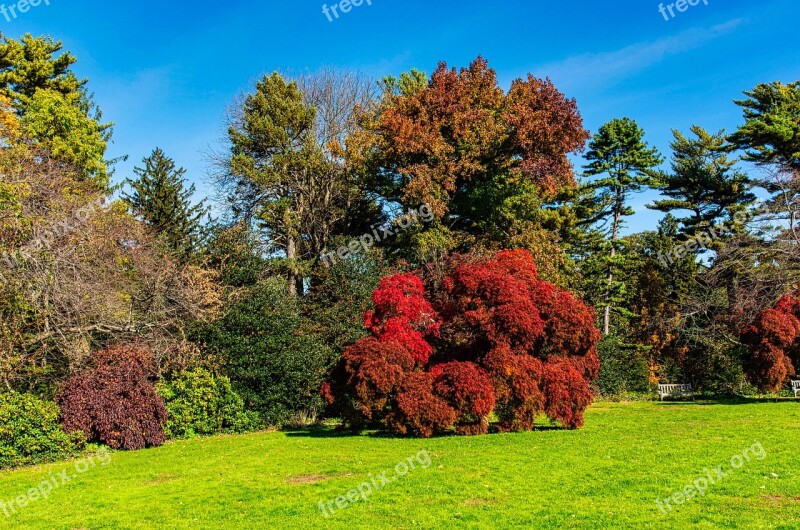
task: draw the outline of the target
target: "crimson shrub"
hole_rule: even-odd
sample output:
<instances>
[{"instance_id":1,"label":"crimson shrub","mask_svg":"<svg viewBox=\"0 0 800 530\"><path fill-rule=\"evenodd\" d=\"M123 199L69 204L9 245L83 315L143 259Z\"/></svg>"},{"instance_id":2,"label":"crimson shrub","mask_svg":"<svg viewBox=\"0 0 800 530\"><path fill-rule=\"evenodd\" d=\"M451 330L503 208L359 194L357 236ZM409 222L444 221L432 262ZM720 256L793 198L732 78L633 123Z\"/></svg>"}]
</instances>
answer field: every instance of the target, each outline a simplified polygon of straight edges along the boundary
<instances>
[{"instance_id":1,"label":"crimson shrub","mask_svg":"<svg viewBox=\"0 0 800 530\"><path fill-rule=\"evenodd\" d=\"M758 314L754 321L743 333L743 342L749 346L751 355L746 361L744 366L747 377L760 391L779 391L788 378L796 374L796 367L800 367L800 291L794 294L784 296L773 308L767 309Z\"/></svg>"},{"instance_id":2,"label":"crimson shrub","mask_svg":"<svg viewBox=\"0 0 800 530\"><path fill-rule=\"evenodd\" d=\"M168 415L163 400L156 392L153 385L152 356L150 352L134 345L116 345L95 353L93 369L69 379L56 399L61 409L62 421L66 432L82 431L90 441L104 443L113 448L130 450L161 445L165 440L163 427Z\"/></svg>"},{"instance_id":3,"label":"crimson shrub","mask_svg":"<svg viewBox=\"0 0 800 530\"><path fill-rule=\"evenodd\" d=\"M538 279L535 263L529 251L502 251L493 258L457 257L450 262L443 277L423 279L410 273L385 278L374 293L375 310L366 314L365 323L373 337L362 339L346 350L322 391L328 401L350 426L358 427L377 422L398 433L428 436L454 427L459 434L487 433L489 414L496 413L501 430L532 430L536 417L543 413L570 429L583 425L583 412L593 399L588 385L599 375L599 360L596 347L600 339L593 310L572 295Z\"/></svg>"}]
</instances>

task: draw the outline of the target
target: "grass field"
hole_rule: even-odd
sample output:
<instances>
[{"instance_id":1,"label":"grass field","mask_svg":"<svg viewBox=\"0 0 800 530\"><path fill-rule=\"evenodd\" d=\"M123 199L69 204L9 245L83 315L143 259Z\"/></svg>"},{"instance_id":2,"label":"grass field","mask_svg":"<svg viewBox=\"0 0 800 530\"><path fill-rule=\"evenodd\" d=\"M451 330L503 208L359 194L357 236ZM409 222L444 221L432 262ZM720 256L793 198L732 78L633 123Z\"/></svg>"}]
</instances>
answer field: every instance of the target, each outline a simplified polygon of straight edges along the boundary
<instances>
[{"instance_id":1,"label":"grass field","mask_svg":"<svg viewBox=\"0 0 800 530\"><path fill-rule=\"evenodd\" d=\"M574 432L544 427L531 433L417 440L372 435L346 436L327 428L196 439L143 451L111 454L109 465L88 466L73 461L0 473L0 499L7 502L53 476L76 475L48 494L7 517L0 510L0 527L66 529L167 528L171 529L224 528L576 528L800 528L800 401L718 403L596 403L587 412L586 428ZM666 499L694 483L703 488L702 477L709 483L704 494L660 510L655 499ZM346 501L348 492L364 484L366 500ZM709 470L720 466L729 475L710 484ZM748 451L749 463L741 455L759 442L764 453ZM324 516L319 502L335 510Z\"/></svg>"}]
</instances>

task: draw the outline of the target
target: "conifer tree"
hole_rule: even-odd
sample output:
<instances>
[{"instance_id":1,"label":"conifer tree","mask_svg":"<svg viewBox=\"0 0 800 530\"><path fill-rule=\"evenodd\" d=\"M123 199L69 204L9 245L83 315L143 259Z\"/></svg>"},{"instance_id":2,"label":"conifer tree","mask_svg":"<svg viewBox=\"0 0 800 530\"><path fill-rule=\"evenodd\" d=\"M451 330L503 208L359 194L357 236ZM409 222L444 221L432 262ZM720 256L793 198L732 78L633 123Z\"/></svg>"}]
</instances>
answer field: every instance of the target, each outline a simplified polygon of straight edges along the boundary
<instances>
[{"instance_id":1,"label":"conifer tree","mask_svg":"<svg viewBox=\"0 0 800 530\"><path fill-rule=\"evenodd\" d=\"M20 128L23 135L37 142L56 158L64 161L78 170L80 179L95 182L100 189L108 189L110 177L109 168L116 160L105 160L107 144L111 137L113 124L101 122L102 115L86 89L87 79L78 79L70 68L78 60L68 52L61 53L63 44L46 37L37 37L27 34L18 40L6 37L0 43L0 94L10 99L20 121Z\"/></svg>"},{"instance_id":2,"label":"conifer tree","mask_svg":"<svg viewBox=\"0 0 800 530\"><path fill-rule=\"evenodd\" d=\"M753 185L747 174L735 168L737 160L728 156L732 148L728 143L723 130L713 135L697 125L690 128L695 137L688 138L677 130L673 131L674 139L671 145L673 152L671 173L656 173L658 189L669 199L655 201L649 208L668 213L679 210L692 212L688 217L676 217L681 227L681 236L692 238L718 224L731 221L738 212L745 210L755 201L755 197L750 191Z\"/></svg>"},{"instance_id":3,"label":"conifer tree","mask_svg":"<svg viewBox=\"0 0 800 530\"><path fill-rule=\"evenodd\" d=\"M732 144L746 152L744 159L762 165L777 165L787 171L800 171L800 81L787 84L777 82L757 85L752 91L745 91L747 99L734 102L743 109L745 122L731 137Z\"/></svg>"},{"instance_id":4,"label":"conifer tree","mask_svg":"<svg viewBox=\"0 0 800 530\"><path fill-rule=\"evenodd\" d=\"M627 203L631 195L648 187L654 182L649 172L663 161L656 148L650 147L644 139L644 132L635 121L629 118L622 118L613 120L603 125L590 143L586 158L589 163L585 168L584 177L600 177L589 181L585 186L595 194L589 200L590 208L610 241L607 266L607 284L604 297L605 303L603 332L607 336L610 332L612 307L614 299L614 292L620 290L619 281L615 286L615 277L617 245L625 217L635 214L633 210Z\"/></svg>"},{"instance_id":5,"label":"conifer tree","mask_svg":"<svg viewBox=\"0 0 800 530\"><path fill-rule=\"evenodd\" d=\"M184 168L176 168L176 163L157 147L150 156L143 159L144 168L137 167L133 169L137 178L126 180L132 189L130 194L123 194L123 199L129 206L133 214L146 223L160 236L173 254L181 260L187 260L197 248L202 236L202 218L209 212L204 200L192 205L191 198L195 192L195 185L185 186Z\"/></svg>"}]
</instances>

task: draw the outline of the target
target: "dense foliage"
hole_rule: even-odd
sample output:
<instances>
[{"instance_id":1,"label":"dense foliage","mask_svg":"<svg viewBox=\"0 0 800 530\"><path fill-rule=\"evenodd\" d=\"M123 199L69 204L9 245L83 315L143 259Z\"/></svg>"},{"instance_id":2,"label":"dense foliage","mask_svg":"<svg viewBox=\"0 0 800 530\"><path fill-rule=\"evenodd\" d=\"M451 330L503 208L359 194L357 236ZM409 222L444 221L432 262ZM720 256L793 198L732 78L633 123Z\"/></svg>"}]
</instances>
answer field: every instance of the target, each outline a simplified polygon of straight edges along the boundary
<instances>
[{"instance_id":1,"label":"dense foliage","mask_svg":"<svg viewBox=\"0 0 800 530\"><path fill-rule=\"evenodd\" d=\"M208 351L220 359L235 388L244 399L248 409L260 412L268 424L275 425L303 417L315 418L322 406L318 391L328 369L334 360L334 352L310 333L304 333L311 325L302 314L297 299L290 295L285 281L276 278L257 285L228 308L222 318L204 328L197 338Z\"/></svg>"},{"instance_id":2,"label":"dense foliage","mask_svg":"<svg viewBox=\"0 0 800 530\"><path fill-rule=\"evenodd\" d=\"M258 429L261 425L260 418L256 413L245 410L243 399L233 389L229 379L223 376L216 376L204 368L197 368L193 370L178 373L169 379L156 385L156 390L164 401L168 415L164 428L167 439L188 438L198 435L209 435L221 433L239 433Z\"/></svg>"},{"instance_id":3,"label":"dense foliage","mask_svg":"<svg viewBox=\"0 0 800 530\"><path fill-rule=\"evenodd\" d=\"M154 375L152 363L152 353L134 345L118 345L97 352L94 356L94 367L85 373L70 378L56 399L61 409L64 427L67 432L82 431L90 441L103 443L113 448L129 450L161 445L165 440L163 428L168 414L162 399L155 391L152 381Z\"/></svg>"},{"instance_id":4,"label":"dense foliage","mask_svg":"<svg viewBox=\"0 0 800 530\"><path fill-rule=\"evenodd\" d=\"M12 467L56 460L70 456L81 448L84 442L83 432L78 431L69 434L65 433L59 421L60 412L55 403L44 401L32 395L13 393L0 393L0 468Z\"/></svg>"},{"instance_id":5,"label":"dense foliage","mask_svg":"<svg viewBox=\"0 0 800 530\"><path fill-rule=\"evenodd\" d=\"M800 248L800 83L761 83L736 102L744 120L732 135L692 125L688 133L676 130L665 156L647 142L644 129L632 118L613 118L590 135L575 102L550 81L527 74L505 86L482 56L460 69L441 63L428 75L416 69L380 80L334 67L295 76L268 74L229 109L222 145L210 153L217 199L214 222L179 163L157 148L120 181L129 187L114 201L113 161L104 159L112 131L90 96L89 81L74 74L75 57L47 36L0 41L0 386L4 412L23 418L5 427L8 461L27 462L69 453L69 443L51 426L57 394L66 431L124 449L158 444L168 437L239 431L336 415L353 428L381 426L397 433L424 436L451 430L463 435L488 432L491 419L501 431L531 429L540 414L570 428L579 427L594 390L607 395L650 392L657 383L692 383L696 389L721 395L780 390L800 366L800 301ZM648 207L666 215L653 230L628 233L622 227L634 212L634 193L660 194ZM401 214L425 205L432 218L404 226ZM587 147L582 180L576 179L572 157Z\"/></svg>"},{"instance_id":6,"label":"dense foliage","mask_svg":"<svg viewBox=\"0 0 800 530\"><path fill-rule=\"evenodd\" d=\"M644 393L648 391L650 386L650 368L645 357L638 347L626 344L616 335L606 335L598 346L598 350L600 362L600 372L596 383L600 393L605 396L623 396L629 393Z\"/></svg>"},{"instance_id":7,"label":"dense foliage","mask_svg":"<svg viewBox=\"0 0 800 530\"><path fill-rule=\"evenodd\" d=\"M376 308L366 314L365 324L373 336L360 340L347 349L322 391L328 401L352 428L380 422L395 432L427 436L455 427L460 434L487 433L489 416L494 410L501 430L531 430L538 415L542 413L572 429L583 425L583 412L591 401L590 382L597 377L599 368L596 346L600 338L592 310L569 294L538 278L534 261L527 251L503 251L493 258L455 258L441 283L430 279L428 290L417 275L403 274L384 278L372 297Z\"/></svg>"}]
</instances>

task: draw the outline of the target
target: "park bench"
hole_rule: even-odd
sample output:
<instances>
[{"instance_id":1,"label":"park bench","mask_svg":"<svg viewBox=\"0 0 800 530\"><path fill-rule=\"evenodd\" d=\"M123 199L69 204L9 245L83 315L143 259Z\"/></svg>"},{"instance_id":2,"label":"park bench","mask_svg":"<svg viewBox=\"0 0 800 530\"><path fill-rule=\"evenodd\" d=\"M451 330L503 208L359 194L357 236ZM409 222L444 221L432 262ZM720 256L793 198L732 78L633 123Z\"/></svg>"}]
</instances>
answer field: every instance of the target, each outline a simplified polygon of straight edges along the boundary
<instances>
[{"instance_id":1,"label":"park bench","mask_svg":"<svg viewBox=\"0 0 800 530\"><path fill-rule=\"evenodd\" d=\"M792 389L794 392L795 397L797 397L800 392L800 381L792 381Z\"/></svg>"},{"instance_id":2,"label":"park bench","mask_svg":"<svg viewBox=\"0 0 800 530\"><path fill-rule=\"evenodd\" d=\"M676 397L687 396L694 397L694 393L690 384L658 384L658 392L660 400L662 400L666 397Z\"/></svg>"}]
</instances>

